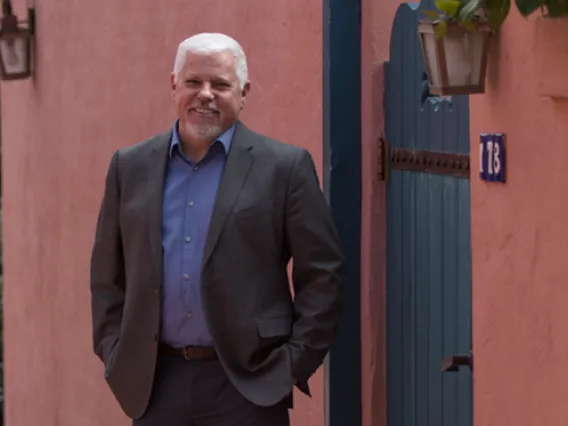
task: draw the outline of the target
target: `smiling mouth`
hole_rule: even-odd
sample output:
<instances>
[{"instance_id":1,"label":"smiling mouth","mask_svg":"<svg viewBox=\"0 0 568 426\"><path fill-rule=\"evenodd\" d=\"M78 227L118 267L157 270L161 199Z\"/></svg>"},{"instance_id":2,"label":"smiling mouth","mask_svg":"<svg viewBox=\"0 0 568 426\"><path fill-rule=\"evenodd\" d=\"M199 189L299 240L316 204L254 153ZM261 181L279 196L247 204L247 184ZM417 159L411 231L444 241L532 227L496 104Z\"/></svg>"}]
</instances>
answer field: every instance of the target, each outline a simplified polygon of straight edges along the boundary
<instances>
[{"instance_id":1,"label":"smiling mouth","mask_svg":"<svg viewBox=\"0 0 568 426\"><path fill-rule=\"evenodd\" d=\"M213 109L205 108L192 108L188 111L190 112L199 113L197 114L204 115L211 115L218 114L218 111Z\"/></svg>"}]
</instances>

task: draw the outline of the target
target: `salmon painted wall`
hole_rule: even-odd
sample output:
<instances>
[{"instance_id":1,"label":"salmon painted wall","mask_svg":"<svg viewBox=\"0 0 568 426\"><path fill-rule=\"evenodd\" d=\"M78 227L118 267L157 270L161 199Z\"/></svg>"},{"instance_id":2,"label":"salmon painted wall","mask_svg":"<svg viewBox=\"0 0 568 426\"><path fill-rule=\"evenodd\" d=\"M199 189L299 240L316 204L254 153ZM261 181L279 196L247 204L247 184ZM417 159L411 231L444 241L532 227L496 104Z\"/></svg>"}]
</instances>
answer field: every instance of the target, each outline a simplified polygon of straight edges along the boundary
<instances>
[{"instance_id":1,"label":"salmon painted wall","mask_svg":"<svg viewBox=\"0 0 568 426\"><path fill-rule=\"evenodd\" d=\"M568 184L566 159L568 155L568 99L553 99L545 94L568 95L566 72L568 68L568 21L563 19L555 21L532 18L527 21L519 16L513 6L511 14L494 44L489 58L486 94L471 96L471 159L478 159L479 134L483 132L502 132L506 133L508 172L506 184L484 183L478 179L479 165L473 160L471 186L473 271L473 348L475 360L474 413L475 424L479 426L525 425L562 426L567 424L568 365L567 308L568 292L565 255L568 251L567 193Z\"/></svg>"},{"instance_id":2,"label":"salmon painted wall","mask_svg":"<svg viewBox=\"0 0 568 426\"><path fill-rule=\"evenodd\" d=\"M386 292L386 229L385 184L378 179L378 140L384 133L384 115L383 102L384 80L384 64L389 58L390 35L394 16L399 5L400 0L362 0L362 20L361 39L362 61L361 65L362 79L361 83L362 109L362 177L361 290L362 391L362 416L363 426L386 426L386 307L384 303Z\"/></svg>"},{"instance_id":3,"label":"salmon painted wall","mask_svg":"<svg viewBox=\"0 0 568 426\"><path fill-rule=\"evenodd\" d=\"M243 118L252 128L287 142L307 147L319 166L322 162L322 8L320 0L244 1L196 0L190 8L185 0L155 0L80 2L69 0L44 0L36 2L37 27L37 73L34 81L2 83L3 220L5 289L4 306L7 426L100 426L129 424L103 381L103 366L92 352L89 295L89 257L106 170L113 151L167 129L175 120L169 99L169 76L178 42L199 31L223 31L241 41L247 54L253 87ZM312 380L313 400L297 395L292 424L299 426L323 426L323 369ZM25 0L14 1L15 12L24 17Z\"/></svg>"}]
</instances>

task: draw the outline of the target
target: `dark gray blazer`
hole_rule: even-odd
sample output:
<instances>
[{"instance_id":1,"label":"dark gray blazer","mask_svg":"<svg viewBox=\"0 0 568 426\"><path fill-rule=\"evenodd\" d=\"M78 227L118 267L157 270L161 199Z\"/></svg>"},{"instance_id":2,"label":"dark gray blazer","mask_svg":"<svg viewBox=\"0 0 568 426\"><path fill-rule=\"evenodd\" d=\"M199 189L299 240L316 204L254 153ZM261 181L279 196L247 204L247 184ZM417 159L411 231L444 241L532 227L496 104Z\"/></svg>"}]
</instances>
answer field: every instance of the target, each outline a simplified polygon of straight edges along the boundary
<instances>
[{"instance_id":1,"label":"dark gray blazer","mask_svg":"<svg viewBox=\"0 0 568 426\"><path fill-rule=\"evenodd\" d=\"M307 381L320 365L329 349L340 317L344 262L337 235L328 206L320 189L312 158L306 150L277 142L253 132L238 121L219 189L208 233L203 262L202 290L205 315L221 362L230 380L243 395L258 406L269 406L285 398L293 391L293 377L308 394ZM92 318L94 350L105 365L105 378L125 413L132 418L140 418L146 410L152 390L159 338L162 269L161 225L164 178L171 131L115 153L109 167L104 195L98 219L91 263ZM286 267L293 258L292 296Z\"/></svg>"}]
</instances>

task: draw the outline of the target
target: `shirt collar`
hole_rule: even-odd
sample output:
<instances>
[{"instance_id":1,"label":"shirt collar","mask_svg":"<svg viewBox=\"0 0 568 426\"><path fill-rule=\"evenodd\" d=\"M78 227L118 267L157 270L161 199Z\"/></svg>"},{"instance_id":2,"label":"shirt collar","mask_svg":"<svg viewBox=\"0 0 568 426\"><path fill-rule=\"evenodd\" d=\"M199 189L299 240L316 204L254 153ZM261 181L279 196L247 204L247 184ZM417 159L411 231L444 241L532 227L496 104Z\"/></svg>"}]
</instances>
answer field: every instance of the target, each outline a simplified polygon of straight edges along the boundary
<instances>
[{"instance_id":1,"label":"shirt collar","mask_svg":"<svg viewBox=\"0 0 568 426\"><path fill-rule=\"evenodd\" d=\"M218 137L211 145L212 145L216 142L220 142L224 146L225 154L229 153L229 150L235 129L235 125L233 125ZM176 120L172 130L172 136L169 151L169 158L171 159L175 151L175 149L179 149L180 141L178 127L179 120Z\"/></svg>"}]
</instances>

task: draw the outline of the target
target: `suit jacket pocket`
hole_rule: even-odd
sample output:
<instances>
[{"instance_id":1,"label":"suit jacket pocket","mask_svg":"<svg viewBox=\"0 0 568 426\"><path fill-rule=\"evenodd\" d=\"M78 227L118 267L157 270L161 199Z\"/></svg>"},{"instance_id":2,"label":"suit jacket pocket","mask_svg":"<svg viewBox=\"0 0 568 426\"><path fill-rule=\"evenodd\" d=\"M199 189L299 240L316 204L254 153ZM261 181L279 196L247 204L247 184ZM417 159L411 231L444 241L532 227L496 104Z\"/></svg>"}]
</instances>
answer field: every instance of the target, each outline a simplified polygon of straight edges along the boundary
<instances>
[{"instance_id":1,"label":"suit jacket pocket","mask_svg":"<svg viewBox=\"0 0 568 426\"><path fill-rule=\"evenodd\" d=\"M259 336L266 339L272 338L285 337L289 336L291 334L292 326L292 316L281 316L283 317L269 318L256 319Z\"/></svg>"}]
</instances>

